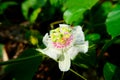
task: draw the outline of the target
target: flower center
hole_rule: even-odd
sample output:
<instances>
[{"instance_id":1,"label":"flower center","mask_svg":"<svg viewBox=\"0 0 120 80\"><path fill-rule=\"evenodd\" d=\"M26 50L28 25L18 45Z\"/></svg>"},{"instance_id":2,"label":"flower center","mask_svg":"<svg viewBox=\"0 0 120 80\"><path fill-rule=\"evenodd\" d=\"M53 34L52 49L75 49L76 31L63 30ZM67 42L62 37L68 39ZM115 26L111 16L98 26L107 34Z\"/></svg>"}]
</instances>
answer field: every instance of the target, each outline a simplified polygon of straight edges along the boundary
<instances>
[{"instance_id":1,"label":"flower center","mask_svg":"<svg viewBox=\"0 0 120 80\"><path fill-rule=\"evenodd\" d=\"M63 48L68 46L68 44L69 46L71 42L73 39L73 35L72 37L71 30L72 32L71 28L67 27L61 27L57 28L53 30L51 30L50 35L52 41L54 46L57 48Z\"/></svg>"}]
</instances>

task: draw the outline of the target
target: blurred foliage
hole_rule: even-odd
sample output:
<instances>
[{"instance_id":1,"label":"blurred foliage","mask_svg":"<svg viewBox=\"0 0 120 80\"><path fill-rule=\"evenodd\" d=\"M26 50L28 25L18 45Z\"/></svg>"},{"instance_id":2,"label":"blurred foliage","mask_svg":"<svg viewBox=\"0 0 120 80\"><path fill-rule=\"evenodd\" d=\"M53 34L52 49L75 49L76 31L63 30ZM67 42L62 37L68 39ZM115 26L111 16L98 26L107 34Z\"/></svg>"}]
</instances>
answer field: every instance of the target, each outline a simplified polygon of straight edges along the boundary
<instances>
[{"instance_id":1,"label":"blurred foliage","mask_svg":"<svg viewBox=\"0 0 120 80\"><path fill-rule=\"evenodd\" d=\"M72 0L68 0L65 5L65 6L67 10L65 10L64 15L64 19L67 24L74 24L78 25L80 21L81 23L82 20L84 15L83 15L85 11L92 8L98 0L94 0L90 1L91 0L87 1L89 0L84 1L80 0L77 0L73 2Z\"/></svg>"},{"instance_id":2,"label":"blurred foliage","mask_svg":"<svg viewBox=\"0 0 120 80\"><path fill-rule=\"evenodd\" d=\"M106 63L104 66L104 72L105 80L112 80L112 78L115 72L116 66L110 63Z\"/></svg>"},{"instance_id":3,"label":"blurred foliage","mask_svg":"<svg viewBox=\"0 0 120 80\"><path fill-rule=\"evenodd\" d=\"M17 3L12 1L5 1L7 2L3 2L1 3L0 1L0 14L3 14L6 9L10 6L17 5Z\"/></svg>"},{"instance_id":4,"label":"blurred foliage","mask_svg":"<svg viewBox=\"0 0 120 80\"><path fill-rule=\"evenodd\" d=\"M83 74L83 76L87 78L89 80L93 80L89 78L89 73L88 73L86 72L92 69L96 72L96 74L90 73L94 75L94 80L102 80L101 77L104 80L120 80L119 73L120 75L119 62L118 53L113 50L116 48L112 47L112 49L113 53L109 53L109 51L107 52L111 46L115 44L120 45L120 1L118 0L65 0L26 0L18 1L18 2L15 0L7 1L0 0L0 29L4 31L5 28L9 29L10 28L6 27L7 22L11 22L12 17L10 21L5 15L6 14L10 16L12 15L6 11L10 11L9 10L14 13L18 11L22 14L22 21L17 24L17 27L19 27L23 29L24 33L20 33L18 34L23 34L26 41L25 46L27 43L27 48L15 59L9 59L8 61L4 61L0 62L0 66L4 66L4 75L6 75L13 80L32 80L32 78L37 70L39 65L44 61L42 60L47 60L45 56L40 53L39 53L34 49L39 48L43 48L45 47L42 41L44 34L53 28L56 28L59 22L69 24L73 26L77 25L81 25L85 34L85 39L89 41L89 50L86 54L80 53L77 56L72 62L72 68L76 70L82 70L77 73ZM3 45L1 40L5 37L1 37L5 34L0 33L0 59L3 57L2 46L6 45L4 43ZM115 59L109 60L110 57L118 58L118 62L117 63L113 60ZM13 7L19 7L16 11L12 10ZM9 39L15 41L14 37ZM16 24L14 21L11 25ZM17 14L12 14L13 17ZM1 80L5 80L7 78L3 79L5 78L1 79ZM70 75L66 73L68 76ZM49 25L54 24L51 26ZM12 32L12 30L9 31Z\"/></svg>"},{"instance_id":5,"label":"blurred foliage","mask_svg":"<svg viewBox=\"0 0 120 80\"><path fill-rule=\"evenodd\" d=\"M0 60L2 60L3 54L2 55L3 49L3 44L0 44Z\"/></svg>"},{"instance_id":6,"label":"blurred foliage","mask_svg":"<svg viewBox=\"0 0 120 80\"><path fill-rule=\"evenodd\" d=\"M22 6L22 12L25 18L29 20L30 20L31 23L33 23L36 19L38 15L41 11L41 7L45 4L46 0L25 0L22 4L21 8ZM33 9L33 11L30 15L30 18L29 15L29 10L32 9Z\"/></svg>"},{"instance_id":7,"label":"blurred foliage","mask_svg":"<svg viewBox=\"0 0 120 80\"><path fill-rule=\"evenodd\" d=\"M42 61L43 57L42 59L42 55L37 55L40 53L33 49L27 49L29 50L25 50L18 58L18 59L21 58L28 57L28 60L21 59L24 61L22 62L17 63L15 64L11 64L7 65L5 70L8 74L9 72L9 76L12 77L17 80L22 80L20 79L25 80L31 80L35 72L36 72L39 65ZM34 57L29 57L32 56Z\"/></svg>"},{"instance_id":8,"label":"blurred foliage","mask_svg":"<svg viewBox=\"0 0 120 80\"><path fill-rule=\"evenodd\" d=\"M43 47L45 46L42 44L42 40L43 36L38 32L40 31L34 30L30 30L26 31L25 38L26 36L26 38L30 43L31 44L35 46L40 46L42 49L42 45Z\"/></svg>"},{"instance_id":9,"label":"blurred foliage","mask_svg":"<svg viewBox=\"0 0 120 80\"><path fill-rule=\"evenodd\" d=\"M120 26L119 22L120 18L119 13L120 15L120 5L118 4L116 5L115 5L114 9L111 11L110 12L107 17L106 22L107 27L107 31L112 37L116 37L116 36L120 35L120 30L119 26ZM113 28L113 26L114 26L114 27Z\"/></svg>"}]
</instances>

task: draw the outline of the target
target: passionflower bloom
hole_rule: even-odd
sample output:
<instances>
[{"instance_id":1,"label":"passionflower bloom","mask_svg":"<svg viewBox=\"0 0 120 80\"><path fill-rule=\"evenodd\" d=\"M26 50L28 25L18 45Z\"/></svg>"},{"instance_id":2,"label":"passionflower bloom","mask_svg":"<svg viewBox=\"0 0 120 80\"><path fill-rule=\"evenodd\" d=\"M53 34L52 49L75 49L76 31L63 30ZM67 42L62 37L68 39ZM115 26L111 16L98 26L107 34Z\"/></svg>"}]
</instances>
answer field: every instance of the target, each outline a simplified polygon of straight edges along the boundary
<instances>
[{"instance_id":1,"label":"passionflower bloom","mask_svg":"<svg viewBox=\"0 0 120 80\"><path fill-rule=\"evenodd\" d=\"M70 68L71 64L71 60L73 60L79 52L86 53L88 50L88 41L85 41L84 34L82 30L81 26L76 26L72 27L66 24L60 24L59 27L53 30L51 30L49 34L47 32L43 38L43 42L46 47L45 49L36 49L39 51L53 59L57 61L58 61L59 69L62 71L68 71Z\"/></svg>"}]
</instances>

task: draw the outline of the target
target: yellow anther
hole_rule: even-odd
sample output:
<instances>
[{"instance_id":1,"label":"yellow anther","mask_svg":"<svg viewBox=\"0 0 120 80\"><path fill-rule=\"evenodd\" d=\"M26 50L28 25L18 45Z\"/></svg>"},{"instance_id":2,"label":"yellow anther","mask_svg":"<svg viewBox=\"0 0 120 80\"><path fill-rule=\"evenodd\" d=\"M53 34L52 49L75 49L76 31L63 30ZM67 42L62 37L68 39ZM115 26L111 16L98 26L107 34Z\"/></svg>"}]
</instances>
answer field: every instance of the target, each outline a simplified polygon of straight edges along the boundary
<instances>
[{"instance_id":1,"label":"yellow anther","mask_svg":"<svg viewBox=\"0 0 120 80\"><path fill-rule=\"evenodd\" d=\"M66 41L69 37L70 39L71 33L71 28L65 27L60 27L58 28L57 28L53 30L51 30L50 35L52 41L55 42L62 44L66 43Z\"/></svg>"}]
</instances>

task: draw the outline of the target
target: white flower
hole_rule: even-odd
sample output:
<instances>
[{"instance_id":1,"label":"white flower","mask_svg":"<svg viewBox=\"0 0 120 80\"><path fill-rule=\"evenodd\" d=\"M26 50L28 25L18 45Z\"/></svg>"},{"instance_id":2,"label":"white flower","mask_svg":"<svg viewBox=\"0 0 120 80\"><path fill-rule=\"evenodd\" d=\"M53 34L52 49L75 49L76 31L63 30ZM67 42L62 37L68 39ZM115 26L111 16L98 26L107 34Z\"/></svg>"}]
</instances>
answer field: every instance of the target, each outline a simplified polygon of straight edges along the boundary
<instances>
[{"instance_id":1,"label":"white flower","mask_svg":"<svg viewBox=\"0 0 120 80\"><path fill-rule=\"evenodd\" d=\"M88 50L88 41L85 41L84 36L84 34L81 27L82 26L78 26L72 27L68 25L64 24L60 24L60 27L59 27L55 29L50 31L50 35L49 36L47 32L43 39L43 43L45 44L46 48L44 49L36 49L39 51L53 59L57 61L58 61L59 67L60 70L63 71L68 71L70 68L71 64L71 60L73 60L79 52L86 53Z\"/></svg>"}]
</instances>

